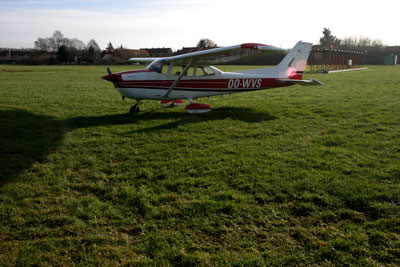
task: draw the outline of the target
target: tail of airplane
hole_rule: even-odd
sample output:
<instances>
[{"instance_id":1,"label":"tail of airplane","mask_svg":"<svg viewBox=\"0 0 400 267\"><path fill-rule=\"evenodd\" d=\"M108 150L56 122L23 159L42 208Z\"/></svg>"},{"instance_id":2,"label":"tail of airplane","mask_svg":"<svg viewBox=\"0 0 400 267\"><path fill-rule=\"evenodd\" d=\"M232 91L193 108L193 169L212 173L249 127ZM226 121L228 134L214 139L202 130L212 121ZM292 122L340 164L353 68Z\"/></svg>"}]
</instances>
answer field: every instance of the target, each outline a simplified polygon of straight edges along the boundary
<instances>
[{"instance_id":1,"label":"tail of airplane","mask_svg":"<svg viewBox=\"0 0 400 267\"><path fill-rule=\"evenodd\" d=\"M310 52L312 47L312 43L300 42L295 45L279 64L272 68L263 68L251 70L237 71L238 73L251 75L256 76L262 76L268 78L275 78L277 83L281 83L285 85L291 85L298 84L306 86L315 85L324 85L319 81L314 79L306 80L302 80L303 74L305 70Z\"/></svg>"},{"instance_id":2,"label":"tail of airplane","mask_svg":"<svg viewBox=\"0 0 400 267\"><path fill-rule=\"evenodd\" d=\"M290 51L286 57L275 67L276 73L277 71L278 78L285 78L292 79L301 80L305 69L312 45L311 43L301 42L300 40Z\"/></svg>"},{"instance_id":3,"label":"tail of airplane","mask_svg":"<svg viewBox=\"0 0 400 267\"><path fill-rule=\"evenodd\" d=\"M305 86L323 85L321 82L315 79L306 80L302 80L303 74L305 70L310 52L313 44L299 41L294 47L286 56L272 71L276 75L278 83L289 84L297 84Z\"/></svg>"},{"instance_id":4,"label":"tail of airplane","mask_svg":"<svg viewBox=\"0 0 400 267\"><path fill-rule=\"evenodd\" d=\"M300 41L295 45L279 64L272 68L264 68L252 70L237 71L242 74L261 75L268 77L282 79L297 80L301 80L305 69L312 45L311 43L302 42Z\"/></svg>"}]
</instances>

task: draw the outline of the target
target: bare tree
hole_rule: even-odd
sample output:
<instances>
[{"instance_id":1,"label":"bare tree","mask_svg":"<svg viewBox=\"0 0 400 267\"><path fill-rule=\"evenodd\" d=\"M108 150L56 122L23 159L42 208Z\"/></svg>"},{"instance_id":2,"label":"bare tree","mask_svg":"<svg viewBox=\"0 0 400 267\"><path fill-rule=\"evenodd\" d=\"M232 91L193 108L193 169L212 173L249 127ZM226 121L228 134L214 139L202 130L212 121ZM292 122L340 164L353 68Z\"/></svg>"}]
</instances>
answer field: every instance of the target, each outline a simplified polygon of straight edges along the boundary
<instances>
[{"instance_id":1,"label":"bare tree","mask_svg":"<svg viewBox=\"0 0 400 267\"><path fill-rule=\"evenodd\" d=\"M345 37L342 41L342 45L344 45L348 47L382 47L383 45L382 41L378 39L372 39L367 37L361 36L353 36L351 37Z\"/></svg>"},{"instance_id":2,"label":"bare tree","mask_svg":"<svg viewBox=\"0 0 400 267\"><path fill-rule=\"evenodd\" d=\"M87 49L88 55L88 62L92 63L97 61L96 60L96 59L99 60L101 56L101 50L97 42L93 39L92 39L87 43L88 51Z\"/></svg>"},{"instance_id":3,"label":"bare tree","mask_svg":"<svg viewBox=\"0 0 400 267\"><path fill-rule=\"evenodd\" d=\"M355 37L346 37L342 39L342 45L349 47L353 47L357 45L357 41Z\"/></svg>"},{"instance_id":4,"label":"bare tree","mask_svg":"<svg viewBox=\"0 0 400 267\"><path fill-rule=\"evenodd\" d=\"M42 38L38 38L38 40L34 42L35 48L39 49L40 50L50 52L54 52L58 51L59 47L66 44L66 39L63 34L59 31L55 31L52 37Z\"/></svg>"},{"instance_id":5,"label":"bare tree","mask_svg":"<svg viewBox=\"0 0 400 267\"><path fill-rule=\"evenodd\" d=\"M53 40L54 48L52 49L57 50L58 50L60 46L65 45L66 45L67 40L61 32L61 31L56 30L53 34L53 35L51 39Z\"/></svg>"},{"instance_id":6,"label":"bare tree","mask_svg":"<svg viewBox=\"0 0 400 267\"><path fill-rule=\"evenodd\" d=\"M213 41L209 39L205 38L200 40L199 41L197 45L197 48L201 49L204 48L213 48L217 47L217 44Z\"/></svg>"},{"instance_id":7,"label":"bare tree","mask_svg":"<svg viewBox=\"0 0 400 267\"><path fill-rule=\"evenodd\" d=\"M57 52L61 46L65 46L67 48L75 49L79 50L83 50L88 48L84 42L76 38L72 38L72 39L67 38L59 31L55 31L52 36L53 37L43 38L38 38L38 40L34 42L35 48L44 51L53 52ZM92 40L88 42L96 49L100 50L99 46L93 38Z\"/></svg>"},{"instance_id":8,"label":"bare tree","mask_svg":"<svg viewBox=\"0 0 400 267\"><path fill-rule=\"evenodd\" d=\"M55 31L51 37L43 38L38 38L34 43L35 48L41 51L44 51L52 53L57 53L58 60L62 62L66 62L75 60L79 62L88 60L86 61L94 62L100 58L101 51L99 46L95 40L93 39L90 40L87 45L82 41L76 38L68 38L63 35L60 31Z\"/></svg>"},{"instance_id":9,"label":"bare tree","mask_svg":"<svg viewBox=\"0 0 400 267\"><path fill-rule=\"evenodd\" d=\"M49 51L50 49L49 42L47 38L38 38L38 40L34 42L34 46L36 50L37 49L41 51Z\"/></svg>"},{"instance_id":10,"label":"bare tree","mask_svg":"<svg viewBox=\"0 0 400 267\"><path fill-rule=\"evenodd\" d=\"M82 41L76 38L70 39L66 38L65 41L65 45L70 48L73 48L78 50L82 50L87 48L86 44Z\"/></svg>"},{"instance_id":11,"label":"bare tree","mask_svg":"<svg viewBox=\"0 0 400 267\"><path fill-rule=\"evenodd\" d=\"M92 39L87 43L87 47L91 47L95 50L93 51L101 51L101 49L98 44L94 39Z\"/></svg>"}]
</instances>

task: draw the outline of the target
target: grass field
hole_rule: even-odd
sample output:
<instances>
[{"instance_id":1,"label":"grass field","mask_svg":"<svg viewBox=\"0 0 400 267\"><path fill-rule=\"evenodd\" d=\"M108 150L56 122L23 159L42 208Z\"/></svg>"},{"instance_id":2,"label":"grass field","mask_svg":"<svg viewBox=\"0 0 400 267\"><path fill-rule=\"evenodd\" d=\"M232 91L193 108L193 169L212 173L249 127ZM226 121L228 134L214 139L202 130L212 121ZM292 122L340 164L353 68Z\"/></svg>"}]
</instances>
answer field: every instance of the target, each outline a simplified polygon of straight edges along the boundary
<instances>
[{"instance_id":1,"label":"grass field","mask_svg":"<svg viewBox=\"0 0 400 267\"><path fill-rule=\"evenodd\" d=\"M400 266L400 67L371 67L367 70L347 73L305 75L324 82L322 87L296 87L200 99L214 108L209 114L187 115L183 108L163 109L158 101L143 101L140 114L131 115L127 113L134 100L122 100L110 83L100 79L105 73L105 66L0 66L0 266L51 265L110 265L201 265L261 266L265 265L340 266L347 265L372 266ZM132 68L128 66L112 66L113 72Z\"/></svg>"}]
</instances>

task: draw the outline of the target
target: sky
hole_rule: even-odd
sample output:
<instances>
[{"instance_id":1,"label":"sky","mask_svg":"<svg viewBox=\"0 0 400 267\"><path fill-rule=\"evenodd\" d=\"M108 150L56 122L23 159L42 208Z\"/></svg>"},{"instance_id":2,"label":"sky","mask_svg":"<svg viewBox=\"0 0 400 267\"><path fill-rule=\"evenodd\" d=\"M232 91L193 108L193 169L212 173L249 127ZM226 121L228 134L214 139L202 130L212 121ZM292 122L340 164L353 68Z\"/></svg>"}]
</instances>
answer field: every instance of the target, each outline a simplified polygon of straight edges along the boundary
<instances>
[{"instance_id":1,"label":"sky","mask_svg":"<svg viewBox=\"0 0 400 267\"><path fill-rule=\"evenodd\" d=\"M333 34L339 38L354 36L362 36L374 39L380 39L385 45L400 45L399 21L397 16L400 5L400 0L361 1L357 0L338 0L332 1L310 0L282 0L278 1L258 0L145 0L22 0L0 0L0 47L21 48L31 48L39 37L43 38L52 36L54 31L59 30L68 38L78 38L86 43L91 39L95 39L103 50L110 41L115 48L121 46L132 49L158 47L170 47L176 50L186 46L195 46L201 38L209 38L220 46L226 46L249 42L262 43L290 49L299 40L318 44L324 27L329 28Z\"/></svg>"}]
</instances>

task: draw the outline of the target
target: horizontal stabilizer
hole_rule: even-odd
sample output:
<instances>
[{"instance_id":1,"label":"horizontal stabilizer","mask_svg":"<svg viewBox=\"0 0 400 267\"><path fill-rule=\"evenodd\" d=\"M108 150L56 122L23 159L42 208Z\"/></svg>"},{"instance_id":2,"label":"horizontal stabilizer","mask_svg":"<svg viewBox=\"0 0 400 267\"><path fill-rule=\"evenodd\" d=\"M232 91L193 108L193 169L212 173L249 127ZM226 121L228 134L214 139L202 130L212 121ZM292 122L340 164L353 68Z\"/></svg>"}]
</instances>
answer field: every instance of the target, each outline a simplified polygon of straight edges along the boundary
<instances>
[{"instance_id":1,"label":"horizontal stabilizer","mask_svg":"<svg viewBox=\"0 0 400 267\"><path fill-rule=\"evenodd\" d=\"M304 80L288 79L278 79L277 82L280 83L286 83L299 84L305 86L323 85L323 83L315 79L308 80Z\"/></svg>"}]
</instances>

